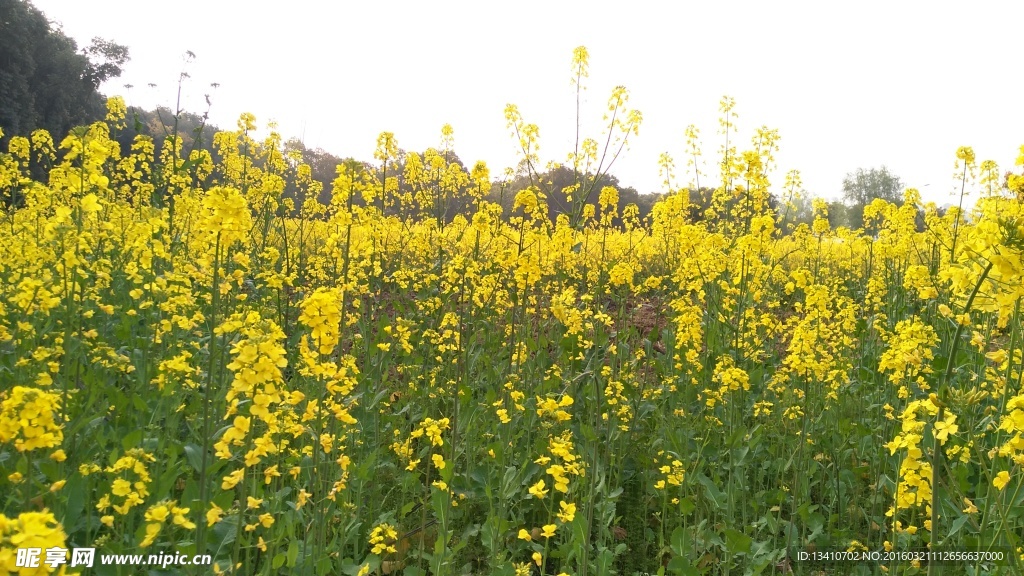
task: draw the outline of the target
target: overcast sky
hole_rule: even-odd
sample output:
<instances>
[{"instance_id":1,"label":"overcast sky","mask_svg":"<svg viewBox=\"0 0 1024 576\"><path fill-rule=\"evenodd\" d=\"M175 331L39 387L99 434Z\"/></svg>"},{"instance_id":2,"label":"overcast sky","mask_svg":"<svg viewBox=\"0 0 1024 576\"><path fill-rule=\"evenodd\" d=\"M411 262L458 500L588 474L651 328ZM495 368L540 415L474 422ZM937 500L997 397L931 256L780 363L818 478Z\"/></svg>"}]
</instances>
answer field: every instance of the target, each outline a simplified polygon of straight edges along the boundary
<instances>
[{"instance_id":1,"label":"overcast sky","mask_svg":"<svg viewBox=\"0 0 1024 576\"><path fill-rule=\"evenodd\" d=\"M759 125L779 129L782 138L775 183L781 185L786 170L800 169L806 189L815 196L838 197L843 176L859 167L886 166L939 204L953 202L955 149L973 145L979 160L996 159L1003 171L1010 169L1024 138L1019 26L1024 22L1024 2L723 2L704 0L697 2L407 2L177 0L169 4L123 0L34 0L35 4L83 46L96 35L127 45L132 56L123 76L102 87L107 94L121 93L135 106L173 105L185 50L196 53L183 91L186 110L202 112L205 94L211 93L213 123L232 129L240 112L254 112L260 125L276 119L281 133L337 154L371 160L378 132L393 131L402 149L419 151L439 143L442 124L453 124L457 151L466 164L484 158L495 173L516 162L515 145L504 124L505 103L517 103L525 119L540 126L542 160L563 160L572 147L575 125L570 69L573 48L583 44L589 48L591 72L584 103L584 132L598 137L602 112L612 87L624 84L644 118L639 136L612 170L622 182L643 192L660 190L657 162L660 152L672 154L680 171L685 169L683 130L690 123L701 129L705 153L712 159L722 141L717 132L718 102L723 94L735 97L743 145Z\"/></svg>"}]
</instances>

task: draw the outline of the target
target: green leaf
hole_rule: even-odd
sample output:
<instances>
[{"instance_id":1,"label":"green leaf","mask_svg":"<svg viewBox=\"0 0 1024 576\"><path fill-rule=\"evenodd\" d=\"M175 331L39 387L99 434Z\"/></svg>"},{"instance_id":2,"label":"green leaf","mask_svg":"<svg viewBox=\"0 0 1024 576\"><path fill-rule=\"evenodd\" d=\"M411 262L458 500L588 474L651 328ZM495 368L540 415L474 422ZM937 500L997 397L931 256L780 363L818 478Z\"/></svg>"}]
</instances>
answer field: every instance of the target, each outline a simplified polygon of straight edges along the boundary
<instances>
[{"instance_id":1,"label":"green leaf","mask_svg":"<svg viewBox=\"0 0 1024 576\"><path fill-rule=\"evenodd\" d=\"M697 474L697 479L704 487L707 498L714 504L717 509L724 509L726 506L726 495L709 478L702 474Z\"/></svg>"},{"instance_id":2,"label":"green leaf","mask_svg":"<svg viewBox=\"0 0 1024 576\"><path fill-rule=\"evenodd\" d=\"M597 567L596 572L598 576L607 576L611 574L611 565L614 559L613 551L603 547L599 551L596 559Z\"/></svg>"},{"instance_id":3,"label":"green leaf","mask_svg":"<svg viewBox=\"0 0 1024 576\"><path fill-rule=\"evenodd\" d=\"M700 574L697 570L689 561L684 558L679 556L674 556L669 562L667 568L670 573L682 576L697 576Z\"/></svg>"},{"instance_id":4,"label":"green leaf","mask_svg":"<svg viewBox=\"0 0 1024 576\"><path fill-rule=\"evenodd\" d=\"M123 437L121 442L124 449L127 450L134 448L141 442L143 435L142 430L134 430ZM145 410L144 406L139 410Z\"/></svg>"},{"instance_id":5,"label":"green leaf","mask_svg":"<svg viewBox=\"0 0 1024 576\"><path fill-rule=\"evenodd\" d=\"M953 523L950 532L947 537L947 538L951 537L956 534L969 519L969 517L965 515L958 517Z\"/></svg>"},{"instance_id":6,"label":"green leaf","mask_svg":"<svg viewBox=\"0 0 1024 576\"><path fill-rule=\"evenodd\" d=\"M726 528L724 532L727 551L732 554L745 554L749 552L752 542L752 538L743 533L731 528Z\"/></svg>"},{"instance_id":7,"label":"green leaf","mask_svg":"<svg viewBox=\"0 0 1024 576\"><path fill-rule=\"evenodd\" d=\"M70 475L70 477L64 490L67 497L67 506L66 517L64 522L66 526L74 526L85 509L85 478L78 474Z\"/></svg>"},{"instance_id":8,"label":"green leaf","mask_svg":"<svg viewBox=\"0 0 1024 576\"><path fill-rule=\"evenodd\" d=\"M299 547L297 542L293 540L290 544L287 551L286 558L286 563L289 568L295 567L297 560L299 552Z\"/></svg>"},{"instance_id":9,"label":"green leaf","mask_svg":"<svg viewBox=\"0 0 1024 576\"><path fill-rule=\"evenodd\" d=\"M403 517L408 515L416 506L417 502L413 500L408 502L402 507L400 515Z\"/></svg>"},{"instance_id":10,"label":"green leaf","mask_svg":"<svg viewBox=\"0 0 1024 576\"><path fill-rule=\"evenodd\" d=\"M686 535L685 530L681 527L676 527L671 534L670 539L670 546L673 552L678 556L683 556L687 548Z\"/></svg>"},{"instance_id":11,"label":"green leaf","mask_svg":"<svg viewBox=\"0 0 1024 576\"><path fill-rule=\"evenodd\" d=\"M196 471L202 470L202 448L195 444L186 444L184 447L186 458L190 466Z\"/></svg>"}]
</instances>

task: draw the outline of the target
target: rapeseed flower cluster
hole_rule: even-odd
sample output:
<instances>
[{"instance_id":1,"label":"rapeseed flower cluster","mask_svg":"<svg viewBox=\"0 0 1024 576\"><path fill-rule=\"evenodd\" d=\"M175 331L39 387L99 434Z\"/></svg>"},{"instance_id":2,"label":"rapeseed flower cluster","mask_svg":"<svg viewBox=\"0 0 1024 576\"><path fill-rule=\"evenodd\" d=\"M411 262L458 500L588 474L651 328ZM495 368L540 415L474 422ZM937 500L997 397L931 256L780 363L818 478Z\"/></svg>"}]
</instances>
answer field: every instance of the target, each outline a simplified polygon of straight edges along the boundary
<instances>
[{"instance_id":1,"label":"rapeseed flower cluster","mask_svg":"<svg viewBox=\"0 0 1024 576\"><path fill-rule=\"evenodd\" d=\"M63 441L63 431L60 419L60 398L57 393L16 385L10 392L9 396L0 403L0 442L13 444L18 453L57 446Z\"/></svg>"},{"instance_id":2,"label":"rapeseed flower cluster","mask_svg":"<svg viewBox=\"0 0 1024 576\"><path fill-rule=\"evenodd\" d=\"M17 549L38 548L42 553L53 548L66 548L66 535L60 523L48 509L38 512L26 512L10 518L0 513L0 569L9 574L17 574L21 576L30 576L53 573L65 574L66 566L62 566L57 570L51 570L52 566L42 562L46 557L41 557L37 567L18 566Z\"/></svg>"}]
</instances>

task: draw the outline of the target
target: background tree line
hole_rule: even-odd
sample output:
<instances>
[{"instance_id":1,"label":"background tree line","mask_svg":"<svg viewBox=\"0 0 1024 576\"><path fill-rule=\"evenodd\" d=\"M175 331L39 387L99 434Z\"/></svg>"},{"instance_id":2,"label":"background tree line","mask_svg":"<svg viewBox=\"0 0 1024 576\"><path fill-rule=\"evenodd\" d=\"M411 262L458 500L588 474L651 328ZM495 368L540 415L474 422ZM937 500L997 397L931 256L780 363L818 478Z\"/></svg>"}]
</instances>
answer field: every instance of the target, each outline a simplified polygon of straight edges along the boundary
<instances>
[{"instance_id":1,"label":"background tree line","mask_svg":"<svg viewBox=\"0 0 1024 576\"><path fill-rule=\"evenodd\" d=\"M0 128L4 129L0 149L6 149L8 138L42 128L58 139L75 127L102 119L106 113L105 98L98 90L103 81L118 77L129 58L128 48L109 40L94 38L89 46L81 49L28 0L0 0ZM213 136L219 129L207 122L207 115L161 108L146 110L131 108L126 128L114 135L126 152L137 134L152 137L158 149L172 132L182 138L183 150L206 149L216 161ZM861 227L863 208L876 197L899 204L902 198L903 182L884 167L847 173L842 186L843 200L829 203L829 218L833 226ZM506 217L511 215L516 193L532 185L545 192L548 215L552 221L572 208L566 193L578 177L569 166L555 165L538 174L521 166L510 177L493 182L487 200L500 204ZM322 185L318 200L327 205L339 164L348 163L369 171L376 170L370 163L338 156L319 148L309 148L301 140L291 139L284 144L285 152L292 153L311 168L312 179ZM583 175L595 184L593 191L611 185L618 190L618 225L626 205L635 204L642 222L662 195L655 193L643 194L611 174ZM813 217L809 199L798 199L785 215L789 224L810 223ZM692 219L700 221L711 200L710 188L690 191ZM456 193L442 216L469 215L473 209L466 194ZM411 192L410 184L403 180L406 152L400 150L390 174L397 174L399 193ZM294 175L286 179L285 195L294 199L297 209L305 199ZM449 161L469 171L458 155L451 151ZM594 193L585 201L597 208L598 194ZM778 200L772 197L772 208L780 207Z\"/></svg>"}]
</instances>

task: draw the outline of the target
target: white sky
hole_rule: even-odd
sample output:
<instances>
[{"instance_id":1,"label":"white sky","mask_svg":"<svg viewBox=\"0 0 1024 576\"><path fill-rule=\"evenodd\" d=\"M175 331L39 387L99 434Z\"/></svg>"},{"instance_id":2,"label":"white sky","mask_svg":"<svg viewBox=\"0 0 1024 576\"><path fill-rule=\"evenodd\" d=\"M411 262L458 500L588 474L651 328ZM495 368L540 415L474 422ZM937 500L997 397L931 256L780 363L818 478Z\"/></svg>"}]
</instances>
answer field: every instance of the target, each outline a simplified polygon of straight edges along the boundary
<instances>
[{"instance_id":1,"label":"white sky","mask_svg":"<svg viewBox=\"0 0 1024 576\"><path fill-rule=\"evenodd\" d=\"M800 169L806 189L815 196L838 197L845 173L884 164L939 205L953 202L955 149L962 145L973 145L979 160L995 159L1003 172L1011 168L1024 137L1024 107L1021 102L1019 26L1024 20L1024 2L714 2L484 2L354 2L195 0L156 3L121 0L33 0L35 4L83 46L95 35L128 45L132 57L123 76L103 87L108 94L121 93L135 106L173 105L185 50L197 54L184 87L185 109L201 113L211 81L221 85L212 95L211 121L231 129L241 111L254 112L260 125L275 119L284 137L304 137L306 145L370 161L379 131L393 131L402 149L419 151L439 143L442 124L453 124L457 151L467 165L484 158L495 174L516 162L515 145L504 124L504 104L517 103L526 120L540 126L542 160L564 160L573 143L575 124L570 68L573 47L587 45L592 59L583 119L585 135L599 136L602 112L613 85L624 84L644 118L639 136L611 172L641 192L660 190L657 157L666 150L676 159L677 171L685 170L683 129L691 122L701 129L705 155L713 160L722 139L717 133L718 101L726 93L736 99L742 145L760 125L779 129L782 139L774 183L781 186L786 170Z\"/></svg>"}]
</instances>

